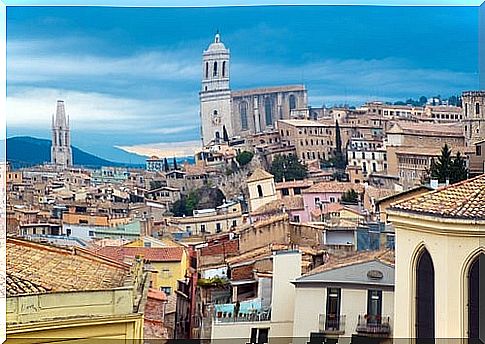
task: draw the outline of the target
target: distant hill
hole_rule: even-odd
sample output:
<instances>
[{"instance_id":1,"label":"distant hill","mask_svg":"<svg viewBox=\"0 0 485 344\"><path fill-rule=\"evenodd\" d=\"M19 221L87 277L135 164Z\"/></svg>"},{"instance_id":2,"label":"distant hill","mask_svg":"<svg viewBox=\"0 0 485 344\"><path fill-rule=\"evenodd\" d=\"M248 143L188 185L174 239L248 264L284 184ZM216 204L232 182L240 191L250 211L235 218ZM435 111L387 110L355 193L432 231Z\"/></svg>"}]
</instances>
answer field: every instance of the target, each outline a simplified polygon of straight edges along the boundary
<instances>
[{"instance_id":1,"label":"distant hill","mask_svg":"<svg viewBox=\"0 0 485 344\"><path fill-rule=\"evenodd\" d=\"M6 146L7 160L16 168L42 164L46 162L50 162L51 141L46 139L42 139L26 136L15 137L7 138ZM98 168L103 166L126 167L144 167L140 164L125 164L106 160L81 150L73 146L72 147L73 159L74 165L94 168Z\"/></svg>"}]
</instances>

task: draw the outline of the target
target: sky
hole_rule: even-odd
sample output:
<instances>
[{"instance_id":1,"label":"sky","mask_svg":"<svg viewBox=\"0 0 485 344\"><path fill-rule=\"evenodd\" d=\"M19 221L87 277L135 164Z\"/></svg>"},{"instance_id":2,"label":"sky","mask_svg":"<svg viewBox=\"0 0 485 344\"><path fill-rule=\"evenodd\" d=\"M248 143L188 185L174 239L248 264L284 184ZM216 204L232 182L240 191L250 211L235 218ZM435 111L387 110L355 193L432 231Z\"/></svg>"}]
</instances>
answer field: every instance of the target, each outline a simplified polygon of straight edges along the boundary
<instances>
[{"instance_id":1,"label":"sky","mask_svg":"<svg viewBox=\"0 0 485 344\"><path fill-rule=\"evenodd\" d=\"M201 54L212 41L216 30L221 31L221 39L231 51L231 89L290 84L306 84L310 106L342 104L358 105L370 100L391 101L437 95L447 96L478 88L478 7L390 7L368 6L260 6L254 7L179 8L47 7L7 7L7 136L27 135L44 138L50 138L50 121L58 99L64 99L71 122L72 144L107 159L129 162L130 157L114 147L148 147L147 154L163 149L166 155L182 154L181 148L192 147L199 142L200 131L198 95L202 73Z\"/></svg>"}]
</instances>

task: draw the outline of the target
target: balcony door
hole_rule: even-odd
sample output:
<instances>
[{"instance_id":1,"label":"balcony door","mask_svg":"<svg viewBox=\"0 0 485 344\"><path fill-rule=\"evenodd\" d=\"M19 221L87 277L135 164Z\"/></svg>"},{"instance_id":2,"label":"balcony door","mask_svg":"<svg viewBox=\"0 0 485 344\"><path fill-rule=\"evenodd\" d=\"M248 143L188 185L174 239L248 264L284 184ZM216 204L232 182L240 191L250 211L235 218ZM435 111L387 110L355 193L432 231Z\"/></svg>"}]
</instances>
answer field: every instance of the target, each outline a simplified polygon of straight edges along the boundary
<instances>
[{"instance_id":1,"label":"balcony door","mask_svg":"<svg viewBox=\"0 0 485 344\"><path fill-rule=\"evenodd\" d=\"M327 288L327 301L326 308L325 331L331 331L338 330L340 326L340 314L341 292L341 288Z\"/></svg>"},{"instance_id":2,"label":"balcony door","mask_svg":"<svg viewBox=\"0 0 485 344\"><path fill-rule=\"evenodd\" d=\"M377 325L381 324L382 314L382 290L368 290L367 311L367 324L373 325Z\"/></svg>"}]
</instances>

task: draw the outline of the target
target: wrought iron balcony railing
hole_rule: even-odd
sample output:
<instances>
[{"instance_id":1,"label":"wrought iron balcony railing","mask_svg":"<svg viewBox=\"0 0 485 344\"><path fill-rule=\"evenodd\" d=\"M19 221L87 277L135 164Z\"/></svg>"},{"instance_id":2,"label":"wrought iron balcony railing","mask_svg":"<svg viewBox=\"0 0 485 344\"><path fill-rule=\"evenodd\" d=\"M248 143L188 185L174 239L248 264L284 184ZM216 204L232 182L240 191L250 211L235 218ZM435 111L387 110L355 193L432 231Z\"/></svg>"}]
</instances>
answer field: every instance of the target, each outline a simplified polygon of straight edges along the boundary
<instances>
[{"instance_id":1,"label":"wrought iron balcony railing","mask_svg":"<svg viewBox=\"0 0 485 344\"><path fill-rule=\"evenodd\" d=\"M319 332L329 334L345 334L345 315L322 314L319 314Z\"/></svg>"},{"instance_id":2,"label":"wrought iron balcony railing","mask_svg":"<svg viewBox=\"0 0 485 344\"><path fill-rule=\"evenodd\" d=\"M376 336L388 336L391 334L390 317L383 317L376 315L359 315L358 320L356 331L359 334L364 334Z\"/></svg>"}]
</instances>

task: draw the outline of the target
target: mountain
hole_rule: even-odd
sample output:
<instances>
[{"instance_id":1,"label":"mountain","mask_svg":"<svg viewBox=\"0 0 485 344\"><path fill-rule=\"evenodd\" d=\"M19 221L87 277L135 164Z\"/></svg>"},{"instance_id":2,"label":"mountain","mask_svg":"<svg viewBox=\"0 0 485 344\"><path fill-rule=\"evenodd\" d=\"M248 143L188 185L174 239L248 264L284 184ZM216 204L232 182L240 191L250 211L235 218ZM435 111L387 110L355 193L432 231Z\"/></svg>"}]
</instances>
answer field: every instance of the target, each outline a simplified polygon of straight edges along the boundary
<instances>
[{"instance_id":1,"label":"mountain","mask_svg":"<svg viewBox=\"0 0 485 344\"><path fill-rule=\"evenodd\" d=\"M26 136L15 137L7 138L6 146L7 160L11 163L13 167L23 167L41 164L46 162L50 162L51 141L46 139L42 139ZM86 152L72 146L73 159L74 165L94 168L98 168L103 166L126 167L143 167L143 164L127 164L109 161Z\"/></svg>"}]
</instances>

